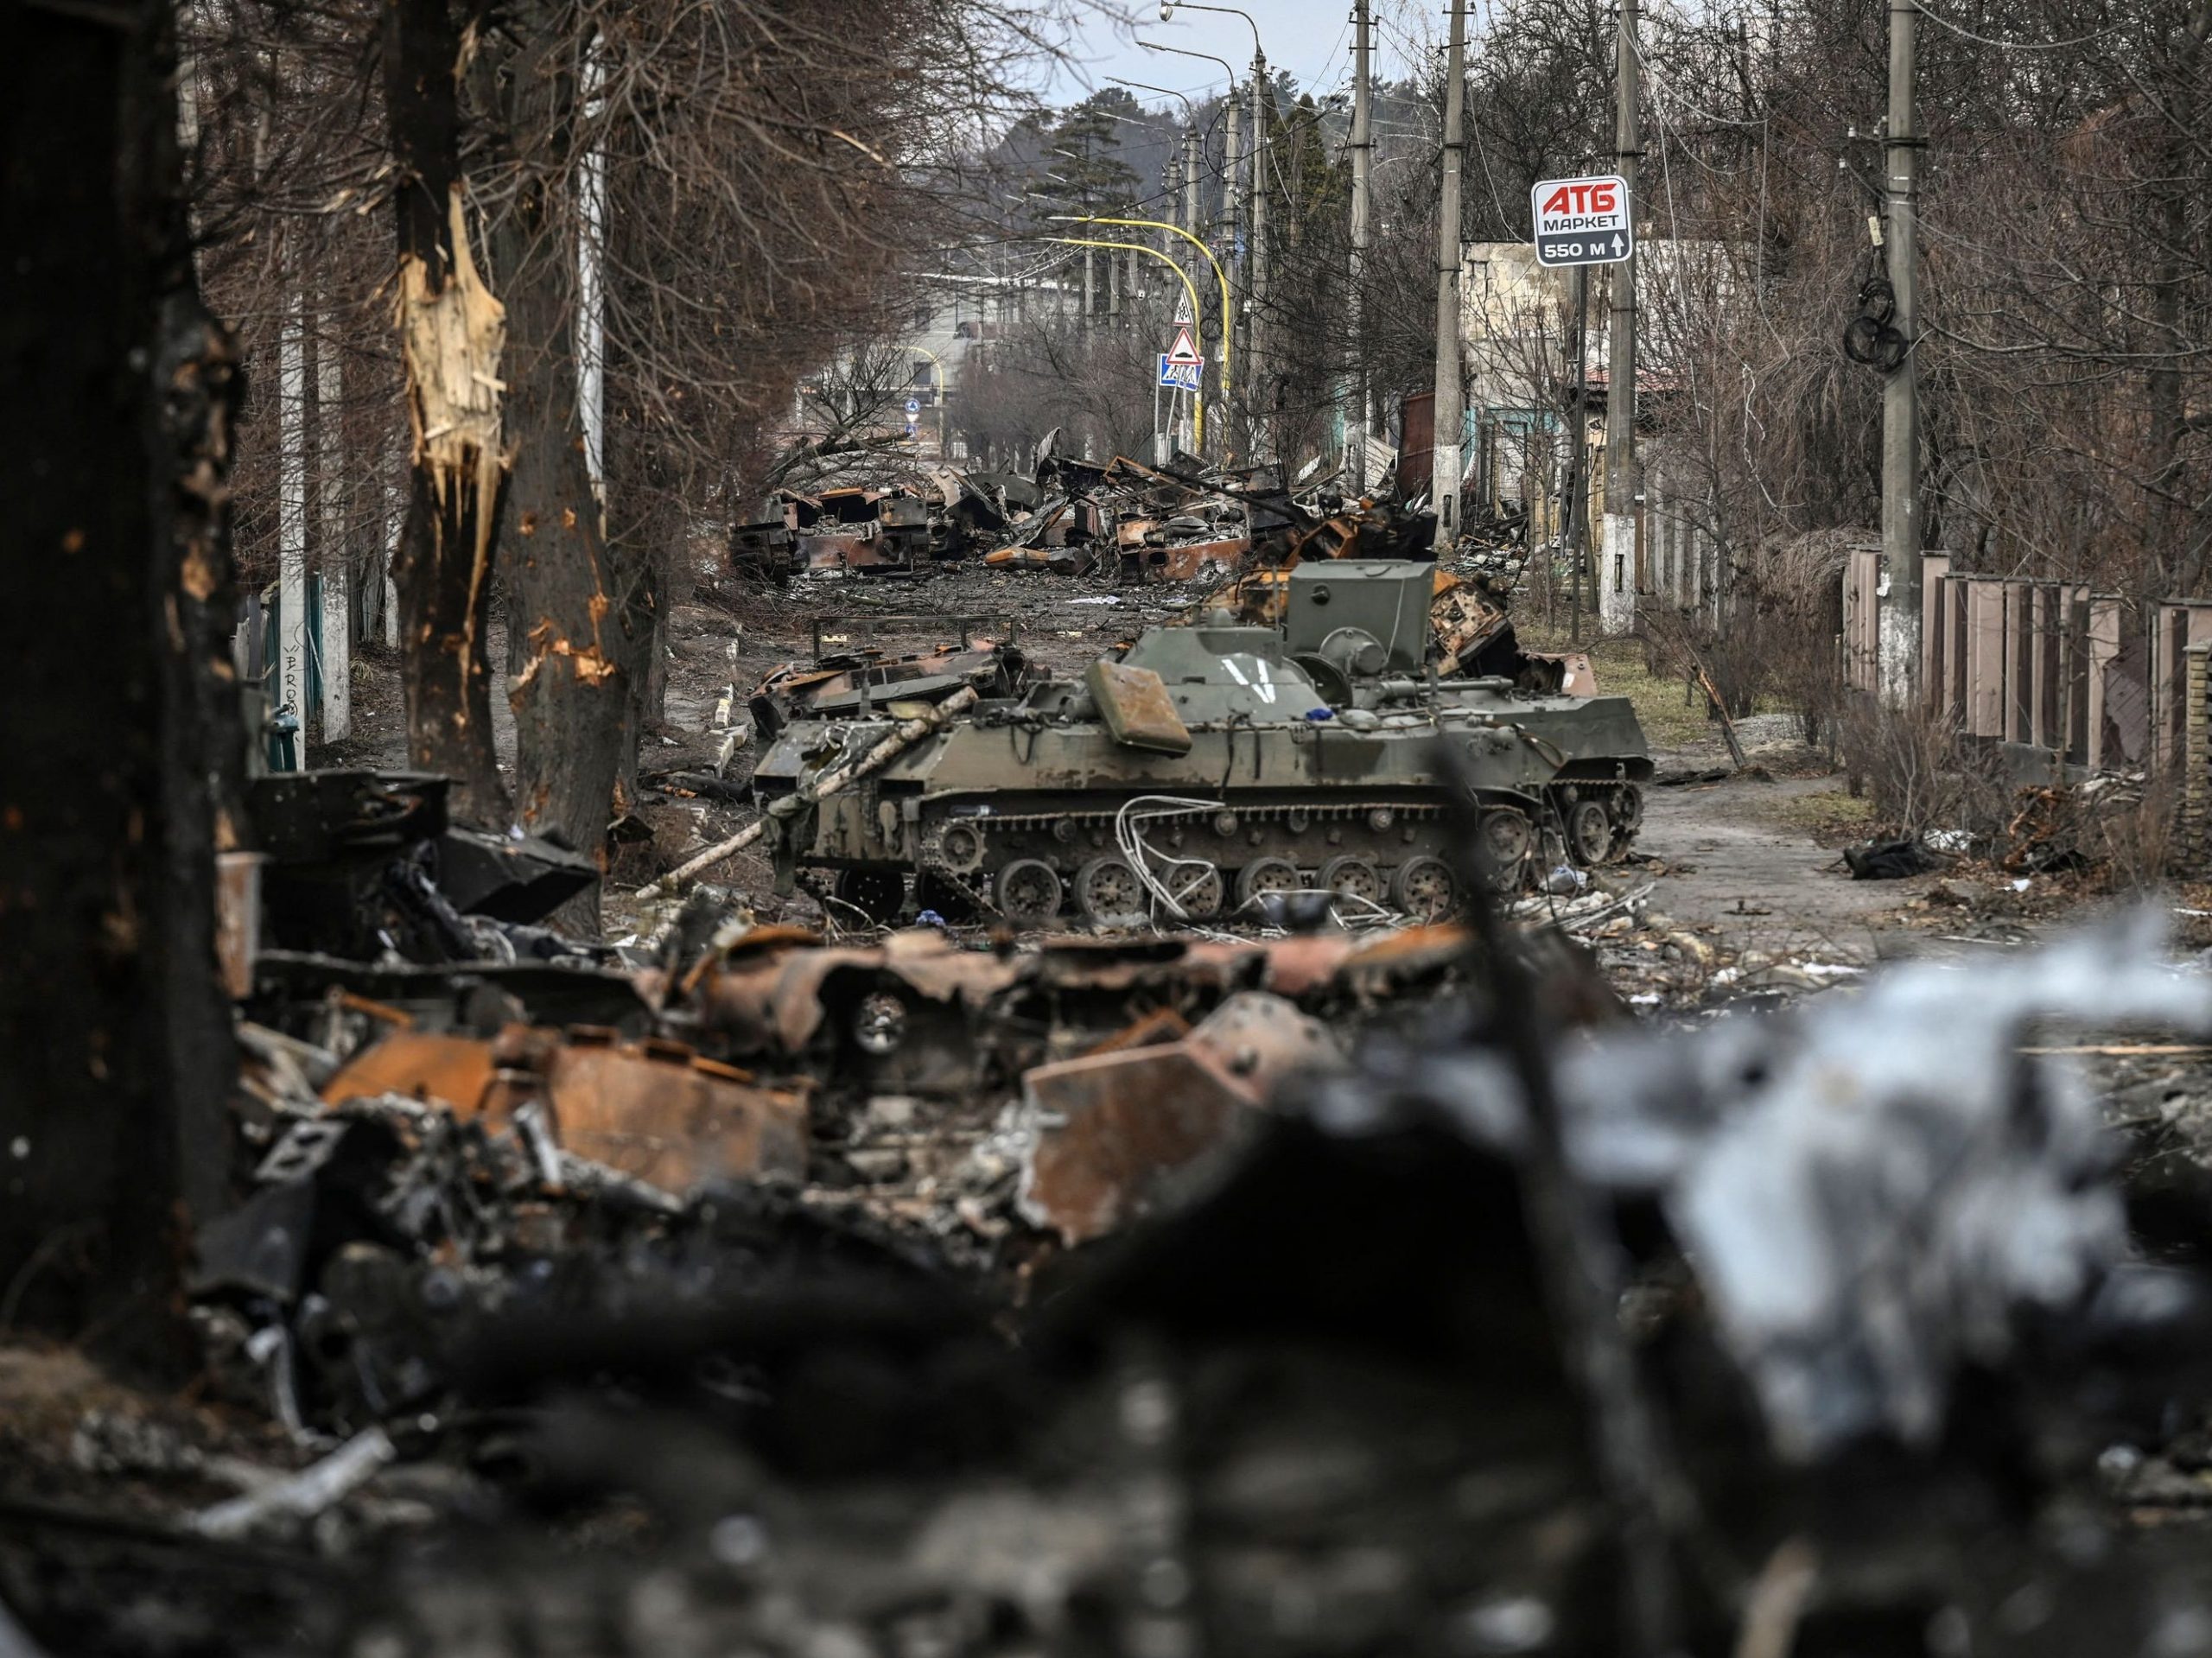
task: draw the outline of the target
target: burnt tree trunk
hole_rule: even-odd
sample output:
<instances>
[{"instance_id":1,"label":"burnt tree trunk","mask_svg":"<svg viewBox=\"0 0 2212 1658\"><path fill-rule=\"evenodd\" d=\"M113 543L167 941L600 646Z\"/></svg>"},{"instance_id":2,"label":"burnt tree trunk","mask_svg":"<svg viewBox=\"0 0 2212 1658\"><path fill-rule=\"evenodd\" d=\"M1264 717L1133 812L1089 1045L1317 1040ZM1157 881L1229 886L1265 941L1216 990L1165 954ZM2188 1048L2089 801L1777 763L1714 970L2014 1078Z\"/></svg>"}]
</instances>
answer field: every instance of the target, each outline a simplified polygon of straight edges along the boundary
<instances>
[{"instance_id":1,"label":"burnt tree trunk","mask_svg":"<svg viewBox=\"0 0 2212 1658\"><path fill-rule=\"evenodd\" d=\"M509 312L507 423L515 456L503 556L517 739L517 804L521 823L598 859L601 869L627 732L630 598L607 536L605 511L588 473L579 400L574 149L577 44L564 36L550 9L525 3L509 16L519 43L499 68L498 96L518 159L516 194L494 236L495 258ZM577 931L597 931L596 891L564 911L562 923Z\"/></svg>"},{"instance_id":2,"label":"burnt tree trunk","mask_svg":"<svg viewBox=\"0 0 2212 1658\"><path fill-rule=\"evenodd\" d=\"M607 449L612 530L610 538L628 575L629 624L625 640L628 680L621 764L616 787L617 811L634 810L638 799L638 769L645 737L664 719L667 599L658 551L670 535L668 505L673 499L657 439L649 433L632 397L610 397ZM627 386L619 355L610 365L609 388Z\"/></svg>"},{"instance_id":3,"label":"burnt tree trunk","mask_svg":"<svg viewBox=\"0 0 2212 1658\"><path fill-rule=\"evenodd\" d=\"M181 203L172 82L174 8L163 0L125 0L110 7L13 6L0 13L0 41L18 69L0 122L0 190L11 247L0 269L0 338L10 381L37 403L12 435L9 525L19 585L0 613L0 705L8 708L5 765L0 765L0 1323L65 1330L156 1363L182 1354L176 1293L188 1223L221 1199L234 1057L213 946L213 853L236 842L243 740L226 637L236 611L229 562L227 485L233 391L232 342L200 305Z\"/></svg>"},{"instance_id":4,"label":"burnt tree trunk","mask_svg":"<svg viewBox=\"0 0 2212 1658\"><path fill-rule=\"evenodd\" d=\"M487 636L493 553L508 485L500 404L505 313L476 270L462 205L457 76L463 60L462 33L448 0L385 0L383 43L390 138L396 168L398 321L413 442L410 502L394 570L401 607L403 676L410 763L454 777L459 816L499 825L512 816L493 746Z\"/></svg>"}]
</instances>

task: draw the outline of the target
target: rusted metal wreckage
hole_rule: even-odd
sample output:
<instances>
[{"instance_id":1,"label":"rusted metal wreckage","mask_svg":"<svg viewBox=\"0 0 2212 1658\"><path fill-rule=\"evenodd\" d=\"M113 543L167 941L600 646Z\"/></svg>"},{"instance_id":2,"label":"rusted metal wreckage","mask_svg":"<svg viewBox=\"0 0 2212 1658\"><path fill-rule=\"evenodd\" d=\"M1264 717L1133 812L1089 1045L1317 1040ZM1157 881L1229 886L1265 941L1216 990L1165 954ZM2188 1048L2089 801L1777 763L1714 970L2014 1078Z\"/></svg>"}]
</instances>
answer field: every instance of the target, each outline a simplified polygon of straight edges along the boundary
<instances>
[{"instance_id":1,"label":"rusted metal wreckage","mask_svg":"<svg viewBox=\"0 0 2212 1658\"><path fill-rule=\"evenodd\" d=\"M878 486L846 486L810 494L785 488L773 497L773 516L733 528L730 546L731 566L739 575L782 581L799 573L836 571L868 575L913 575L937 562L959 561L988 543L1034 495L1033 487L1018 478L944 469L923 478Z\"/></svg>"},{"instance_id":2,"label":"rusted metal wreckage","mask_svg":"<svg viewBox=\"0 0 2212 1658\"><path fill-rule=\"evenodd\" d=\"M1452 981L1467 946L1460 929L1446 925L1357 937L1339 931L1267 939L1044 939L1017 950L961 945L933 929L894 933L872 943L837 943L801 927L746 925L721 942L599 986L601 1023L564 1020L577 1002L544 1000L494 964L410 979L364 967L309 994L280 954L264 961L245 1006L249 1092L274 1109L313 1099L330 1112L391 1101L513 1136L550 1182L565 1156L677 1197L730 1178L801 1185L815 1178L814 1134L881 1095L996 1106L1018 1115L1024 1144L1018 1212L1026 1223L1071 1244L1100 1236L1141 1213L1160 1182L1242 1133L1278 1078L1342 1063L1330 1023L1362 1020L1403 997ZM383 991L388 1001L341 986L342 978Z\"/></svg>"},{"instance_id":3,"label":"rusted metal wreckage","mask_svg":"<svg viewBox=\"0 0 2212 1658\"><path fill-rule=\"evenodd\" d=\"M1431 558L1435 519L1394 483L1377 497L1351 499L1332 490L1333 474L1294 489L1261 481L1253 469L1226 470L1185 454L1155 467L1121 454L1100 464L1059 453L1052 434L1041 444L1034 479L948 468L887 486L842 487L810 495L786 489L773 498L773 516L733 530L732 568L741 575L783 581L802 572L907 575L976 556L994 569L1079 575L1102 569L1122 581L1155 580L1179 583L1257 570L1279 570L1313 558Z\"/></svg>"}]
</instances>

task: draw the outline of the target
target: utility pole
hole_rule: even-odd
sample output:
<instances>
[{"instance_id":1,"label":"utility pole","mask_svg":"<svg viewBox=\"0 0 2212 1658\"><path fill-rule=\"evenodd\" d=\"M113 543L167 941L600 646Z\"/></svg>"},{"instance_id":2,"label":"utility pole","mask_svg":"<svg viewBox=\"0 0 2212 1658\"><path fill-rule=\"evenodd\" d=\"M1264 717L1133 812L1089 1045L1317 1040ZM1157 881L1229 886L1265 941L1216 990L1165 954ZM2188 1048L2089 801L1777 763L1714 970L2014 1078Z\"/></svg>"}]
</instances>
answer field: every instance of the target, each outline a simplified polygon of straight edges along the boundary
<instances>
[{"instance_id":1,"label":"utility pole","mask_svg":"<svg viewBox=\"0 0 2212 1658\"><path fill-rule=\"evenodd\" d=\"M1452 0L1446 71L1446 98L1438 239L1432 490L1436 512L1434 545L1440 555L1454 545L1459 527L1464 394L1461 365L1461 171L1465 118L1465 0Z\"/></svg>"},{"instance_id":2,"label":"utility pole","mask_svg":"<svg viewBox=\"0 0 2212 1658\"><path fill-rule=\"evenodd\" d=\"M1352 364L1351 378L1351 404L1346 414L1346 443L1350 482L1354 496L1364 495L1367 486L1367 441L1370 392L1363 346L1363 288L1370 237L1371 98L1370 0L1354 0L1354 99L1350 140L1352 168L1348 317Z\"/></svg>"},{"instance_id":3,"label":"utility pole","mask_svg":"<svg viewBox=\"0 0 2212 1658\"><path fill-rule=\"evenodd\" d=\"M1637 409L1636 297L1637 255L1632 247L1627 259L1611 267L1611 314L1606 419L1606 470L1603 551L1599 581L1600 623L1607 632L1624 632L1634 627L1637 600L1637 465L1635 428ZM1616 171L1625 182L1627 211L1634 214L1641 149L1637 41L1638 0L1619 0L1616 50L1617 103Z\"/></svg>"},{"instance_id":4,"label":"utility pole","mask_svg":"<svg viewBox=\"0 0 2212 1658\"><path fill-rule=\"evenodd\" d=\"M1922 650L1922 539L1917 497L1916 263L1916 0L1890 0L1889 110L1885 143L1886 212L1885 243L1895 310L1892 324L1905 340L1904 357L1885 382L1883 409L1883 542L1885 573L1879 596L1878 677L1881 700L1892 708L1910 709L1919 689Z\"/></svg>"},{"instance_id":5,"label":"utility pole","mask_svg":"<svg viewBox=\"0 0 2212 1658\"><path fill-rule=\"evenodd\" d=\"M1186 127L1184 141L1182 165L1182 228L1192 236L1204 237L1200 223L1199 187L1199 134L1194 118Z\"/></svg>"},{"instance_id":6,"label":"utility pole","mask_svg":"<svg viewBox=\"0 0 2212 1658\"><path fill-rule=\"evenodd\" d=\"M1565 516L1572 573L1570 643L1580 644L1584 566L1586 561L1588 489L1586 480L1587 448L1587 341L1589 267L1578 264L1574 269L1576 380L1574 402L1569 428L1572 438Z\"/></svg>"},{"instance_id":7,"label":"utility pole","mask_svg":"<svg viewBox=\"0 0 2212 1658\"><path fill-rule=\"evenodd\" d=\"M307 577L308 496L306 427L308 383L303 306L298 275L288 255L283 266L289 289L285 295L279 346L279 629L278 682L273 702L299 721L292 746L294 769L305 769L308 702L308 588Z\"/></svg>"},{"instance_id":8,"label":"utility pole","mask_svg":"<svg viewBox=\"0 0 2212 1658\"><path fill-rule=\"evenodd\" d=\"M342 428L343 379L336 315L325 312L315 346L315 410L318 440L319 553L321 583L320 644L322 736L326 743L344 740L351 735L352 561L346 542L346 508Z\"/></svg>"},{"instance_id":9,"label":"utility pole","mask_svg":"<svg viewBox=\"0 0 2212 1658\"><path fill-rule=\"evenodd\" d=\"M1232 78L1227 98L1223 194L1223 213L1227 245L1224 251L1232 276L1230 296L1232 313L1222 319L1223 339L1230 340L1239 325L1236 311L1239 293L1249 291L1249 270L1237 257L1243 209L1240 165L1240 133L1241 105ZM1224 423L1223 459L1229 461L1242 456L1246 446L1244 429L1234 412L1236 405L1224 397L1224 413L1230 417ZM1251 372L1247 357L1247 385Z\"/></svg>"},{"instance_id":10,"label":"utility pole","mask_svg":"<svg viewBox=\"0 0 2212 1658\"><path fill-rule=\"evenodd\" d=\"M1245 374L1253 415L1249 459L1256 462L1272 448L1271 434L1263 402L1267 395L1263 353L1263 321L1269 294L1269 263L1267 245L1266 187L1270 147L1266 115L1266 62L1255 41L1250 83L1252 135L1251 250L1252 266Z\"/></svg>"}]
</instances>

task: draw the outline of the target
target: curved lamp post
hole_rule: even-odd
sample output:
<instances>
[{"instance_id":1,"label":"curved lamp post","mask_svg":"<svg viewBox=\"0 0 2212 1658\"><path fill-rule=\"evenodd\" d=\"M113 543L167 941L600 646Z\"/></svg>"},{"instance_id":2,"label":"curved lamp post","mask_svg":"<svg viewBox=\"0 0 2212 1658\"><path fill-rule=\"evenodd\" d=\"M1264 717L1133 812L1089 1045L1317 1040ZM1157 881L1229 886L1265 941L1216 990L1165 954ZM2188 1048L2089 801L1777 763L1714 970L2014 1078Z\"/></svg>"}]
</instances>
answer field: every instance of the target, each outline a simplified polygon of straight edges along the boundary
<instances>
[{"instance_id":1,"label":"curved lamp post","mask_svg":"<svg viewBox=\"0 0 2212 1658\"><path fill-rule=\"evenodd\" d=\"M1199 310L1195 287L1180 264L1168 255L1143 244L1063 237L1040 238L1062 245L1138 251L1165 263L1182 283L1190 299L1194 328L1203 329L1198 320ZM1204 401L1202 390L1193 397L1193 440L1202 452L1204 445Z\"/></svg>"}]
</instances>

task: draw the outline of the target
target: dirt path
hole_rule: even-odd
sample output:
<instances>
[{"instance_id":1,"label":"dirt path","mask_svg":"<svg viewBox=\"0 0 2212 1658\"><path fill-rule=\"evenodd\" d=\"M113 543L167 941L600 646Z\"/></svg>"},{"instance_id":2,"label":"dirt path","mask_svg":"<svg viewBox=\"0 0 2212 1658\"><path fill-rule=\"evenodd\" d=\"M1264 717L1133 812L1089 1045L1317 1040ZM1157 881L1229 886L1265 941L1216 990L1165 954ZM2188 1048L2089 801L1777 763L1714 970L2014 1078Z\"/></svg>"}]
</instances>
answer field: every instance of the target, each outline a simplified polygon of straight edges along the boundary
<instances>
[{"instance_id":1,"label":"dirt path","mask_svg":"<svg viewBox=\"0 0 2212 1658\"><path fill-rule=\"evenodd\" d=\"M1900 938L1880 932L1879 923L1933 883L1934 877L1886 882L1853 881L1842 871L1837 853L1783 819L1778 809L1789 800L1834 789L1834 778L1816 778L1765 782L1746 778L1649 789L1637 849L1666 862L1668 873L1657 878L1652 902L1680 921L1715 925L1738 948L1866 965L1900 951Z\"/></svg>"}]
</instances>

